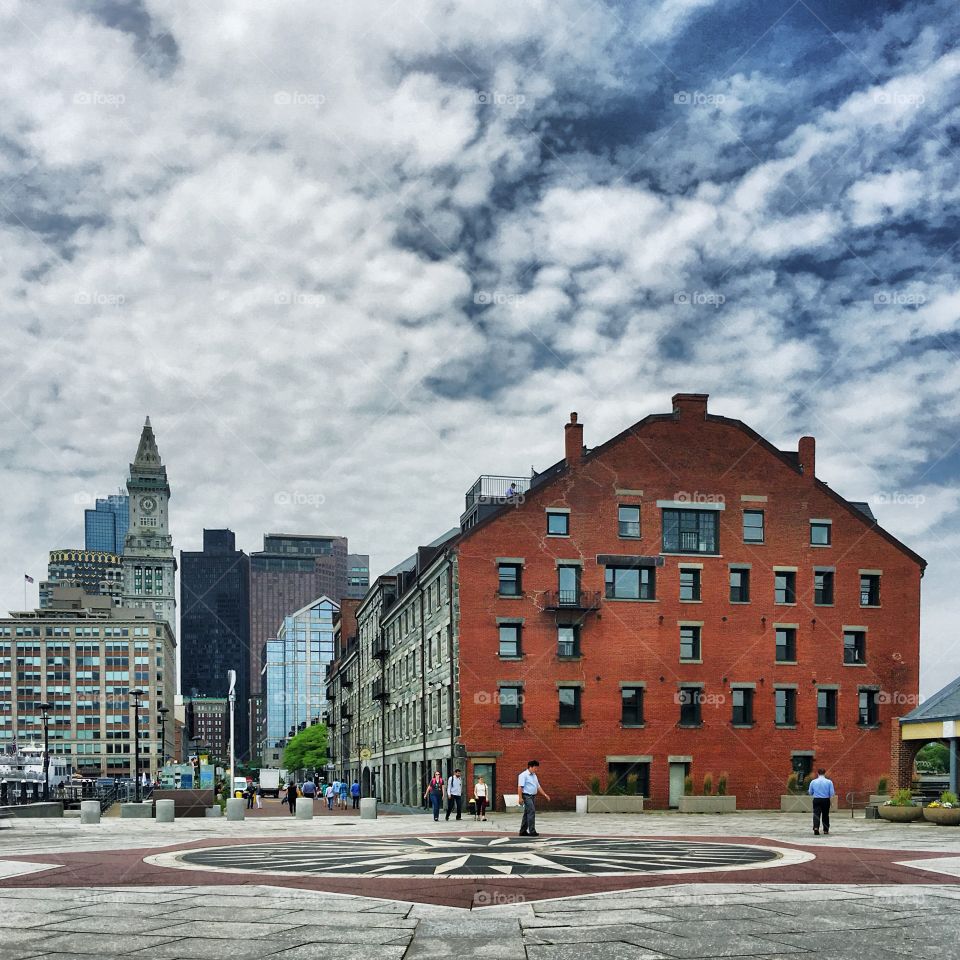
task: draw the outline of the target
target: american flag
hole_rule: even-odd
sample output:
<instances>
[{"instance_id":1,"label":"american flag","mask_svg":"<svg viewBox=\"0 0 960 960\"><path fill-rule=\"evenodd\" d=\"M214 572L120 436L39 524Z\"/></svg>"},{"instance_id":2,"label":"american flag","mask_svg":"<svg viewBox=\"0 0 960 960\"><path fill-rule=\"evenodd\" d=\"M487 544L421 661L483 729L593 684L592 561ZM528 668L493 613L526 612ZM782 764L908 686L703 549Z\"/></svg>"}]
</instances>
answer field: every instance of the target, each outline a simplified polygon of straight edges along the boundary
<instances>
[{"instance_id":1,"label":"american flag","mask_svg":"<svg viewBox=\"0 0 960 960\"><path fill-rule=\"evenodd\" d=\"M33 584L34 582L34 578L28 574L24 573L24 578L27 583Z\"/></svg>"}]
</instances>

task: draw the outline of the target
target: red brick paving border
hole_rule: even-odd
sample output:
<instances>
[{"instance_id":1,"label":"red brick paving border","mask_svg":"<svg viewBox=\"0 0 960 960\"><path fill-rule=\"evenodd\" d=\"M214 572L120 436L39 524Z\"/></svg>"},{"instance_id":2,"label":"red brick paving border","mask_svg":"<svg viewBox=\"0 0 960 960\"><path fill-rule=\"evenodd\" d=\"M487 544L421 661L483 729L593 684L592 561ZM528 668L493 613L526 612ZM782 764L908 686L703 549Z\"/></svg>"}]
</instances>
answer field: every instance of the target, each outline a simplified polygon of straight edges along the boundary
<instances>
[{"instance_id":1,"label":"red brick paving border","mask_svg":"<svg viewBox=\"0 0 960 960\"><path fill-rule=\"evenodd\" d=\"M0 880L0 889L65 887L156 886L205 886L262 885L466 908L691 883L751 884L755 883L824 884L944 884L944 875L898 865L897 860L937 859L951 854L944 853L790 844L759 837L657 837L626 837L623 839L685 841L773 846L815 853L816 859L799 864L717 872L594 877L546 878L513 877L461 880L450 877L427 878L338 878L210 871L155 866L144 862L146 857L198 848L280 843L278 838L215 838L139 850L116 850L13 856L3 855L1 859L58 864L53 870ZM284 837L284 844L298 840L351 839L343 836L329 837Z\"/></svg>"}]
</instances>

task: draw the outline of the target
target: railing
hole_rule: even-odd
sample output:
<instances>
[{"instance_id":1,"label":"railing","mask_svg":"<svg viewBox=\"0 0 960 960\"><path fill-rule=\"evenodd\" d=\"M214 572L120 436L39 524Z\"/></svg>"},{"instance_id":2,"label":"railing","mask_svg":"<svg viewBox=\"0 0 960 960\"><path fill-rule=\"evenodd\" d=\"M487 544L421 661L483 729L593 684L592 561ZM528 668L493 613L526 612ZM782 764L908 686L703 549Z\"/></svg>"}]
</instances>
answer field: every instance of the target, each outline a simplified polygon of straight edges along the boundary
<instances>
[{"instance_id":1,"label":"railing","mask_svg":"<svg viewBox=\"0 0 960 960\"><path fill-rule=\"evenodd\" d=\"M508 502L514 498L521 498L530 488L530 478L520 477L481 475L466 493L466 512L478 503L491 503Z\"/></svg>"},{"instance_id":2,"label":"railing","mask_svg":"<svg viewBox=\"0 0 960 960\"><path fill-rule=\"evenodd\" d=\"M595 610L600 608L601 596L599 591L586 591L578 588L577 590L557 590L549 592L546 597L545 610Z\"/></svg>"},{"instance_id":3,"label":"railing","mask_svg":"<svg viewBox=\"0 0 960 960\"><path fill-rule=\"evenodd\" d=\"M385 682L383 678L376 678L371 685L371 693L373 701L386 701L388 697L388 693Z\"/></svg>"}]
</instances>

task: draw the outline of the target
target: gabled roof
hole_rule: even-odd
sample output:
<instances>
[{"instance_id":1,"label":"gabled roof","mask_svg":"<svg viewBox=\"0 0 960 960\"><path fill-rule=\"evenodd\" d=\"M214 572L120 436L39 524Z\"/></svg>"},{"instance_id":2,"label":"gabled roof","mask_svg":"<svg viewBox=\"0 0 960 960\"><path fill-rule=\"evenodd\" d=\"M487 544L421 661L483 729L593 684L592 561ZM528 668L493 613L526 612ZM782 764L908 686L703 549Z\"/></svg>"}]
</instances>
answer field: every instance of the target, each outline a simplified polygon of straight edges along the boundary
<instances>
[{"instance_id":1,"label":"gabled roof","mask_svg":"<svg viewBox=\"0 0 960 960\"><path fill-rule=\"evenodd\" d=\"M816 487L845 509L858 520L909 557L921 567L921 572L927 567L927 561L879 525L868 505L862 502L851 502L842 497L821 480L815 479ZM780 450L741 420L707 413L705 421L727 424L743 432L756 444L778 459L789 469L799 475L803 475L797 452ZM583 463L588 463L637 433L649 423L671 421L675 419L673 413L648 415L597 447L584 451ZM531 491L549 486L568 472L566 461L562 459L535 477L531 481ZM462 532L455 542L459 544L471 536L475 532L513 508L513 504L504 504L468 530Z\"/></svg>"},{"instance_id":2,"label":"gabled roof","mask_svg":"<svg viewBox=\"0 0 960 960\"><path fill-rule=\"evenodd\" d=\"M960 676L933 695L901 719L901 723L908 722L918 722L952 720L960 719Z\"/></svg>"}]
</instances>

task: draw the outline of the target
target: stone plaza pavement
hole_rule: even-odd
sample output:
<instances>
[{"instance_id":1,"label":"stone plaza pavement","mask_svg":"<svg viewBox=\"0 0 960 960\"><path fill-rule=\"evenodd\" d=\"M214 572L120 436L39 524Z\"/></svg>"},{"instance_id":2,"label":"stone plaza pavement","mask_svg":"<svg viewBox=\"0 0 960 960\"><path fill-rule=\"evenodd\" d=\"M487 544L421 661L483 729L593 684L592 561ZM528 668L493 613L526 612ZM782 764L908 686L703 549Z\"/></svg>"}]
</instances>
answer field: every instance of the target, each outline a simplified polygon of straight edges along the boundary
<instances>
[{"instance_id":1,"label":"stone plaza pavement","mask_svg":"<svg viewBox=\"0 0 960 960\"><path fill-rule=\"evenodd\" d=\"M240 823L195 819L167 825L147 821L106 819L98 826L81 826L76 819L20 821L0 832L0 960L136 957L181 960L268 958L293 950L297 957L332 954L345 959L482 958L557 960L748 957L757 960L815 957L819 960L940 960L960 955L960 831L921 823L896 825L835 814L831 836L814 838L805 815L745 812L727 816L544 814L537 818L541 837L518 855L515 816L495 815L485 824L466 820L435 823L426 815L399 815L366 821L330 814L307 821L266 816ZM698 846L713 852L724 842L737 852L774 848L777 863L674 870L674 857ZM603 875L610 846L633 848L620 837L665 849L667 860L647 862L643 876ZM359 849L349 875L317 871L311 849ZM181 865L180 856L214 847L234 873ZM567 843L599 846L585 866L571 872L556 859ZM496 849L529 867L528 875L496 878ZM438 872L463 869L465 848L491 858L480 876ZM291 852L285 862L297 875L264 872L281 861L261 854L282 845ZM424 845L444 863L424 877L420 851ZM382 842L388 856L368 855Z\"/></svg>"}]
</instances>

